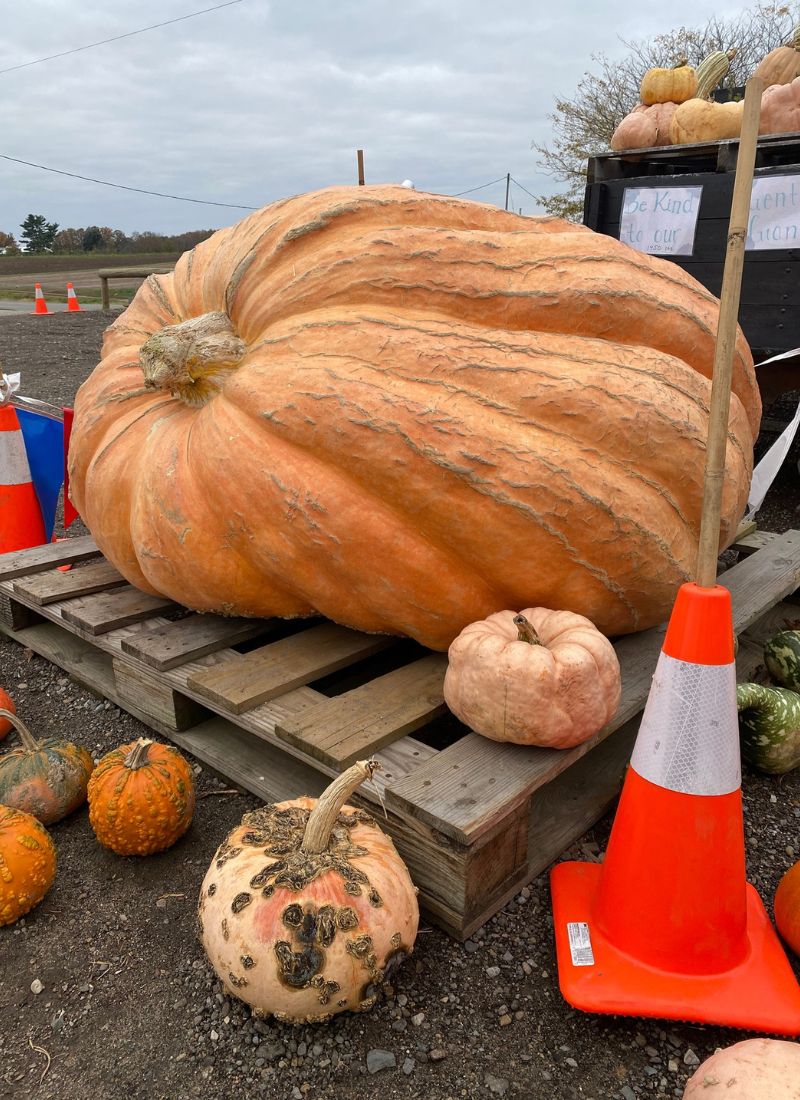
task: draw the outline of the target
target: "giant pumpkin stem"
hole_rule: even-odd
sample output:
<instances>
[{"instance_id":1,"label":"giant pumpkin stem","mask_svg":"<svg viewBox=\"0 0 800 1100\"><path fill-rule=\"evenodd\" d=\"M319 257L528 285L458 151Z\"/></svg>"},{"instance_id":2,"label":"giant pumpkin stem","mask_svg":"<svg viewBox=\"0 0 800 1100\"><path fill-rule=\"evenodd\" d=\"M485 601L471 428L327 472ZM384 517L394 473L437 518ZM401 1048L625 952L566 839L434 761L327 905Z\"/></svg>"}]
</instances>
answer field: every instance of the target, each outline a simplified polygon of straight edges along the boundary
<instances>
[{"instance_id":1,"label":"giant pumpkin stem","mask_svg":"<svg viewBox=\"0 0 800 1100\"><path fill-rule=\"evenodd\" d=\"M0 717L9 721L15 729L26 751L31 752L38 752L40 747L38 742L30 731L26 724L15 714L7 710L0 708Z\"/></svg>"},{"instance_id":2,"label":"giant pumpkin stem","mask_svg":"<svg viewBox=\"0 0 800 1100\"><path fill-rule=\"evenodd\" d=\"M144 766L148 763L148 751L150 746L154 743L152 739L140 738L126 756L123 762L124 766L132 770L136 770Z\"/></svg>"},{"instance_id":3,"label":"giant pumpkin stem","mask_svg":"<svg viewBox=\"0 0 800 1100\"><path fill-rule=\"evenodd\" d=\"M190 406L203 406L220 391L228 374L237 369L246 351L246 343L236 335L230 319L224 311L208 313L162 329L150 337L140 348L139 361L147 389L163 389Z\"/></svg>"},{"instance_id":4,"label":"giant pumpkin stem","mask_svg":"<svg viewBox=\"0 0 800 1100\"><path fill-rule=\"evenodd\" d=\"M374 773L380 766L377 760L372 759L365 761L358 761L334 780L326 790L322 793L309 817L300 850L313 854L327 850L333 828L340 811L351 794L365 781L371 779Z\"/></svg>"},{"instance_id":5,"label":"giant pumpkin stem","mask_svg":"<svg viewBox=\"0 0 800 1100\"><path fill-rule=\"evenodd\" d=\"M525 616L521 614L516 614L513 620L514 625L516 625L518 630L518 640L527 642L532 645L543 645L543 644L536 630Z\"/></svg>"}]
</instances>

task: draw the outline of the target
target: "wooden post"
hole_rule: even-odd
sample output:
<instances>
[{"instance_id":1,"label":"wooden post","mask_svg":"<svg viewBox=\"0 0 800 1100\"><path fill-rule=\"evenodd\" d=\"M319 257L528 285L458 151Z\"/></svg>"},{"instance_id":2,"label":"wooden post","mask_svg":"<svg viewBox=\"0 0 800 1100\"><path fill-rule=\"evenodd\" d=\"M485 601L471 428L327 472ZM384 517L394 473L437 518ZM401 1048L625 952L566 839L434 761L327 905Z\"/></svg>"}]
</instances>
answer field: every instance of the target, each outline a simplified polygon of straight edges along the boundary
<instances>
[{"instance_id":1,"label":"wooden post","mask_svg":"<svg viewBox=\"0 0 800 1100\"><path fill-rule=\"evenodd\" d=\"M731 384L741 286L760 114L761 97L765 82L754 77L747 81L738 159L734 185L720 302L713 371L704 481L704 490L695 582L704 587L713 587L716 582L720 521L728 431Z\"/></svg>"},{"instance_id":2,"label":"wooden post","mask_svg":"<svg viewBox=\"0 0 800 1100\"><path fill-rule=\"evenodd\" d=\"M358 183L361 187L365 185L364 164L364 157L363 150L359 149L357 152L358 174Z\"/></svg>"},{"instance_id":3,"label":"wooden post","mask_svg":"<svg viewBox=\"0 0 800 1100\"><path fill-rule=\"evenodd\" d=\"M108 282L108 278L106 277L100 276L101 288L102 310L110 310L110 300Z\"/></svg>"},{"instance_id":4,"label":"wooden post","mask_svg":"<svg viewBox=\"0 0 800 1100\"><path fill-rule=\"evenodd\" d=\"M505 205L505 209L507 212L509 205L510 179L510 171L507 175L506 186Z\"/></svg>"}]
</instances>

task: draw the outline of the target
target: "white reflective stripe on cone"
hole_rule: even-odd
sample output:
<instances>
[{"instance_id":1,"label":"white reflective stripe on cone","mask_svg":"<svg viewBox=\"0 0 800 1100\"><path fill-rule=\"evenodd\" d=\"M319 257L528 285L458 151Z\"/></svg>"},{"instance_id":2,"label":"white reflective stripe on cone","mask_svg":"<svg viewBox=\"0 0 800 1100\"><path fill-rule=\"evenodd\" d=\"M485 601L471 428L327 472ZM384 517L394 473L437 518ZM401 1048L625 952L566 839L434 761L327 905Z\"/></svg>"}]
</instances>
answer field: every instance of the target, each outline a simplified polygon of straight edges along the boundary
<instances>
[{"instance_id":1,"label":"white reflective stripe on cone","mask_svg":"<svg viewBox=\"0 0 800 1100\"><path fill-rule=\"evenodd\" d=\"M698 665L675 659L661 652L630 764L640 776L659 786L676 792L697 795L723 795L737 790L741 784L735 665Z\"/></svg>"},{"instance_id":2,"label":"white reflective stripe on cone","mask_svg":"<svg viewBox=\"0 0 800 1100\"><path fill-rule=\"evenodd\" d=\"M21 430L0 431L0 485L17 485L31 482L30 470Z\"/></svg>"}]
</instances>

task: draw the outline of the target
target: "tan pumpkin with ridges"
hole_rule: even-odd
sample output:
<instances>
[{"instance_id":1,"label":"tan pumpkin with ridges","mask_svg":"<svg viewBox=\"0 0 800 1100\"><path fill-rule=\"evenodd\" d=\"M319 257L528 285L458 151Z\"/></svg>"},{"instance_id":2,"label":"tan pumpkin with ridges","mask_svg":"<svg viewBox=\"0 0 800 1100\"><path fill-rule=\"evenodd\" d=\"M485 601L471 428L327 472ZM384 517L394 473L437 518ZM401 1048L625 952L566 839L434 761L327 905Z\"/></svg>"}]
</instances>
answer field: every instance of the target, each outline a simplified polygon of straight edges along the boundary
<instances>
[{"instance_id":1,"label":"tan pumpkin with ridges","mask_svg":"<svg viewBox=\"0 0 800 1100\"><path fill-rule=\"evenodd\" d=\"M789 84L800 75L800 25L794 31L788 43L775 48L766 55L755 69L753 75L763 80L767 86Z\"/></svg>"},{"instance_id":2,"label":"tan pumpkin with ridges","mask_svg":"<svg viewBox=\"0 0 800 1100\"><path fill-rule=\"evenodd\" d=\"M693 68L687 65L685 60L671 68L652 68L646 72L641 82L640 91L641 100L644 105L672 102L679 104L695 96L697 89L697 77Z\"/></svg>"},{"instance_id":3,"label":"tan pumpkin with ridges","mask_svg":"<svg viewBox=\"0 0 800 1100\"><path fill-rule=\"evenodd\" d=\"M672 144L686 144L703 143L736 138L741 134L743 107L743 101L720 103L706 100L692 99L680 105L673 115L671 126Z\"/></svg>"},{"instance_id":4,"label":"tan pumpkin with ridges","mask_svg":"<svg viewBox=\"0 0 800 1100\"><path fill-rule=\"evenodd\" d=\"M466 627L450 646L443 695L450 710L475 732L494 740L550 748L571 748L589 739L612 718L620 701L620 668L613 646L586 617L544 608L528 608L519 613L502 610Z\"/></svg>"},{"instance_id":5,"label":"tan pumpkin with ridges","mask_svg":"<svg viewBox=\"0 0 800 1100\"><path fill-rule=\"evenodd\" d=\"M463 627L502 606L557 605L586 615L608 634L639 630L663 620L696 558L718 300L680 268L578 226L548 218L526 218L463 200L385 186L334 188L275 203L205 241L179 261L173 274L152 276L106 334L102 362L78 393L70 456L72 497L104 553L131 583L197 610L263 616L322 615L360 630L410 635L443 651ZM760 402L749 348L737 334L721 533L723 547L732 539L746 502Z\"/></svg>"}]
</instances>

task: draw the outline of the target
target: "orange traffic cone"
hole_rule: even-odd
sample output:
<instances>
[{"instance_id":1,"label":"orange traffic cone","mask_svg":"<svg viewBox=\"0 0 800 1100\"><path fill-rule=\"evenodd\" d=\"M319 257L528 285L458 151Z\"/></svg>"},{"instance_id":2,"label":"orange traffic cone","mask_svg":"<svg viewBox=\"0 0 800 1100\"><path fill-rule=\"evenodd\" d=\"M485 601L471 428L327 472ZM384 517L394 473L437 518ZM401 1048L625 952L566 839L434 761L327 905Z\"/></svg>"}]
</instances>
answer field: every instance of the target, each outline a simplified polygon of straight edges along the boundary
<instances>
[{"instance_id":1,"label":"orange traffic cone","mask_svg":"<svg viewBox=\"0 0 800 1100\"><path fill-rule=\"evenodd\" d=\"M32 314L38 315L49 314L50 312L47 307L40 283L35 283L35 307Z\"/></svg>"},{"instance_id":2,"label":"orange traffic cone","mask_svg":"<svg viewBox=\"0 0 800 1100\"><path fill-rule=\"evenodd\" d=\"M563 863L552 869L551 882L560 985L567 1002L587 1011L687 1020L789 1035L800 1035L800 989L756 890L746 883L731 604L728 589L688 583L679 590L652 685L603 864Z\"/></svg>"},{"instance_id":3,"label":"orange traffic cone","mask_svg":"<svg viewBox=\"0 0 800 1100\"><path fill-rule=\"evenodd\" d=\"M78 312L82 311L74 290L72 282L67 283L67 312Z\"/></svg>"},{"instance_id":4,"label":"orange traffic cone","mask_svg":"<svg viewBox=\"0 0 800 1100\"><path fill-rule=\"evenodd\" d=\"M44 544L46 536L42 515L32 482L28 460L18 418L12 404L0 404L0 554Z\"/></svg>"}]
</instances>

